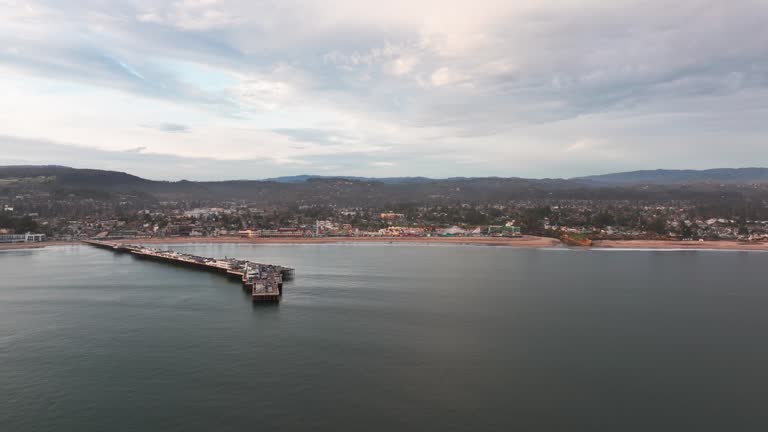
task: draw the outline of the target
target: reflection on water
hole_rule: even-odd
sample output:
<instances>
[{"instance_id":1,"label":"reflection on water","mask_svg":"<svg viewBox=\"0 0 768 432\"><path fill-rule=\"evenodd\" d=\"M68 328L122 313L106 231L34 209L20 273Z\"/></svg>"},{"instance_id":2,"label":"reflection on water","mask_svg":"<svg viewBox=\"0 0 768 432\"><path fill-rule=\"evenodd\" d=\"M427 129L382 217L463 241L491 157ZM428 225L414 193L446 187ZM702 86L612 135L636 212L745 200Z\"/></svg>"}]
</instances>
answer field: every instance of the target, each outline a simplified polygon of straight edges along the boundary
<instances>
[{"instance_id":1,"label":"reflection on water","mask_svg":"<svg viewBox=\"0 0 768 432\"><path fill-rule=\"evenodd\" d=\"M497 247L438 245L171 245L178 250L208 256L232 256L296 267L296 280L288 283L280 306L253 305L237 284L217 275L135 259L82 245L0 252L0 386L3 402L0 412L0 430L115 430L216 431L255 428L279 430L719 430L760 430L766 423L764 412L768 349L763 341L768 325L768 298L764 273L768 255L762 253L531 250Z\"/></svg>"}]
</instances>

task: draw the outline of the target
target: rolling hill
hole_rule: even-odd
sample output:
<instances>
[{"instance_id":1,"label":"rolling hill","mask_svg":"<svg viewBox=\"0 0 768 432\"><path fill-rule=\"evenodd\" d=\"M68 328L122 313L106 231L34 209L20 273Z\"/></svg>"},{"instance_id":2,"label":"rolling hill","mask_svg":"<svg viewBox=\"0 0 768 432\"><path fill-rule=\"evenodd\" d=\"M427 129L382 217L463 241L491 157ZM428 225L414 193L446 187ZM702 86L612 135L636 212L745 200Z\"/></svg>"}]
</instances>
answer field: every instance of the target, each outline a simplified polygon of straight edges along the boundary
<instances>
[{"instance_id":1,"label":"rolling hill","mask_svg":"<svg viewBox=\"0 0 768 432\"><path fill-rule=\"evenodd\" d=\"M570 180L590 182L605 185L628 185L645 184L668 185L691 184L768 184L768 168L717 168L719 169L695 170L649 170L615 173L574 178Z\"/></svg>"},{"instance_id":2,"label":"rolling hill","mask_svg":"<svg viewBox=\"0 0 768 432\"><path fill-rule=\"evenodd\" d=\"M471 202L498 202L511 200L572 199L595 200L694 199L713 201L731 195L768 195L768 168L720 169L700 171L678 170L641 171L566 179L534 179L497 177L432 179L421 177L409 177L381 179L356 177L326 177L309 175L259 180L243 180L204 182L183 180L174 182L149 180L122 172L88 169L77 169L59 166L0 166L0 196L21 191L39 191L63 195L74 194L98 197L132 194L157 200L238 201L275 205L330 204L344 206L379 206L391 203L421 203L426 205L442 203ZM760 187L743 187L760 182Z\"/></svg>"}]
</instances>

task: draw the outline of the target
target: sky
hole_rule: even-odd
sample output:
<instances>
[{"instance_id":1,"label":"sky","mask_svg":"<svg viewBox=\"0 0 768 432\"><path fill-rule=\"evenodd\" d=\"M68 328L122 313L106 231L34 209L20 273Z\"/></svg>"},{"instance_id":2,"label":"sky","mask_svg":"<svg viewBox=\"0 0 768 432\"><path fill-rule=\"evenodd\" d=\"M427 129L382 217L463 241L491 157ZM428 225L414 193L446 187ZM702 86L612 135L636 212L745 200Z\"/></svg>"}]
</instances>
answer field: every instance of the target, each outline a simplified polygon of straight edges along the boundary
<instances>
[{"instance_id":1,"label":"sky","mask_svg":"<svg viewBox=\"0 0 768 432\"><path fill-rule=\"evenodd\" d=\"M147 178L171 180L255 179L296 174L429 177L484 176L559 178L639 169L768 166L768 0L704 1L542 0L389 0L385 2L361 0L185 0L164 2L143 0L0 0L0 165L49 164L124 171Z\"/></svg>"}]
</instances>

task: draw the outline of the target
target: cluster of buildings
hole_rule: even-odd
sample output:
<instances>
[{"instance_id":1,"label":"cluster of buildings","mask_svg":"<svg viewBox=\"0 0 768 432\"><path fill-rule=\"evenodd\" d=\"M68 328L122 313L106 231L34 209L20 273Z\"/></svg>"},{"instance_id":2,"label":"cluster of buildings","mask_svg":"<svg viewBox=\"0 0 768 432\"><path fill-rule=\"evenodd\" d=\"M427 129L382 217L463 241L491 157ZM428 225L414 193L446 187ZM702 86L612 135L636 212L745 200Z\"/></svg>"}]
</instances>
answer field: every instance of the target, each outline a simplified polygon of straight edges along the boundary
<instances>
[{"instance_id":1,"label":"cluster of buildings","mask_svg":"<svg viewBox=\"0 0 768 432\"><path fill-rule=\"evenodd\" d=\"M718 218L711 218L704 220L686 220L674 221L670 223L671 233L684 231L683 225L687 226L685 230L690 238L711 238L735 240L761 241L768 240L768 220L764 221L739 221L734 219Z\"/></svg>"},{"instance_id":2,"label":"cluster of buildings","mask_svg":"<svg viewBox=\"0 0 768 432\"><path fill-rule=\"evenodd\" d=\"M358 228L354 228L349 224L340 224L324 220L315 222L314 230L307 226L301 227L291 227L272 229L250 229L238 231L237 236L244 238L281 237L420 237L443 236L493 236L518 237L522 235L520 227L511 225L501 226L483 226L464 229L458 226L452 226L447 228L410 226L389 226L376 230L362 230Z\"/></svg>"},{"instance_id":3,"label":"cluster of buildings","mask_svg":"<svg viewBox=\"0 0 768 432\"><path fill-rule=\"evenodd\" d=\"M729 240L762 241L768 240L768 221L740 221L732 219L716 218L704 220L678 220L674 219L662 221L658 230L654 230L614 225L601 226L587 225L554 225L547 222L543 227L550 232L586 235L594 239L621 239L676 238L690 240L698 239L715 240Z\"/></svg>"},{"instance_id":4,"label":"cluster of buildings","mask_svg":"<svg viewBox=\"0 0 768 432\"><path fill-rule=\"evenodd\" d=\"M237 232L238 237L248 238L271 237L307 237L312 235L310 230L299 227L282 227L275 229L253 229L241 230Z\"/></svg>"},{"instance_id":5,"label":"cluster of buildings","mask_svg":"<svg viewBox=\"0 0 768 432\"><path fill-rule=\"evenodd\" d=\"M123 194L111 202L84 194L59 195L55 193L41 192L0 196L0 242L19 242L97 238L104 240L159 237L339 237L518 236L525 234L558 237L565 234L578 234L597 239L646 239L672 238L768 240L768 203L756 204L748 218L734 216L744 211L743 207L710 208L683 201L646 202L621 200L560 199L556 200L534 199L505 202L473 203L469 202L393 204L371 207L296 204L292 205L269 205L238 201L142 201L141 197Z\"/></svg>"}]
</instances>

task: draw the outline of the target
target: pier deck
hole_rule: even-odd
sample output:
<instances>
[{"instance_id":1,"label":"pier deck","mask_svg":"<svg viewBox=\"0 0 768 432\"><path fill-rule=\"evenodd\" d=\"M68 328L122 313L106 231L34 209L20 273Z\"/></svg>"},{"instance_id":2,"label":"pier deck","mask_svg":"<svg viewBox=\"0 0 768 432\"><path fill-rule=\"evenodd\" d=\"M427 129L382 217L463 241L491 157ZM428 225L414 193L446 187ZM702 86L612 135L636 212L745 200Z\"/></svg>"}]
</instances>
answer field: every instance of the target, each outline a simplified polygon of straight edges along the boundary
<instances>
[{"instance_id":1,"label":"pier deck","mask_svg":"<svg viewBox=\"0 0 768 432\"><path fill-rule=\"evenodd\" d=\"M292 279L294 275L294 269L275 265L258 263L250 261L231 258L219 259L198 256L167 250L163 250L134 245L129 245L93 240L83 240L84 243L97 247L123 253L130 253L138 258L149 259L176 265L182 265L206 271L219 273L233 279L239 279L242 283L244 291L250 294L254 303L271 302L278 302L282 296L283 286L283 281Z\"/></svg>"}]
</instances>

